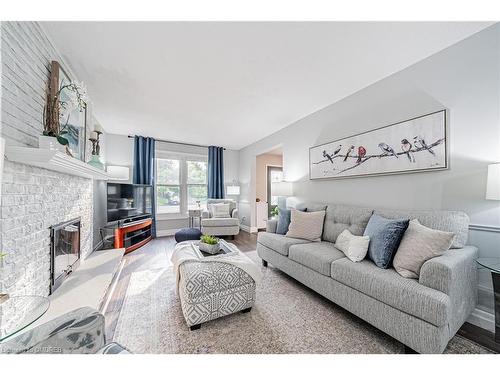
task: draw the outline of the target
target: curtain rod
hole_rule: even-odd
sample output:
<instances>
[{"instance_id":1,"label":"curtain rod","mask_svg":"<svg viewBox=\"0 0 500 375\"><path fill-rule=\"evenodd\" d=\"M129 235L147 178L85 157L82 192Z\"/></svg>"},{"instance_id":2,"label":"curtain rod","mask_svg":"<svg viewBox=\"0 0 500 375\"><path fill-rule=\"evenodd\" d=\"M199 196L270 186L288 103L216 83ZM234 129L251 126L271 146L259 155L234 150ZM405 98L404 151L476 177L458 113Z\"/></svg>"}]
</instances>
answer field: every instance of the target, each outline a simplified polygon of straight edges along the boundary
<instances>
[{"instance_id":1,"label":"curtain rod","mask_svg":"<svg viewBox=\"0 0 500 375\"><path fill-rule=\"evenodd\" d=\"M180 145L189 146L200 147L204 148L208 148L210 146L196 144L179 142L166 140L160 139L156 139L155 137L155 141L166 143L176 144ZM128 138L133 138L136 136L130 135L128 135ZM226 150L226 148L223 148L223 150Z\"/></svg>"}]
</instances>

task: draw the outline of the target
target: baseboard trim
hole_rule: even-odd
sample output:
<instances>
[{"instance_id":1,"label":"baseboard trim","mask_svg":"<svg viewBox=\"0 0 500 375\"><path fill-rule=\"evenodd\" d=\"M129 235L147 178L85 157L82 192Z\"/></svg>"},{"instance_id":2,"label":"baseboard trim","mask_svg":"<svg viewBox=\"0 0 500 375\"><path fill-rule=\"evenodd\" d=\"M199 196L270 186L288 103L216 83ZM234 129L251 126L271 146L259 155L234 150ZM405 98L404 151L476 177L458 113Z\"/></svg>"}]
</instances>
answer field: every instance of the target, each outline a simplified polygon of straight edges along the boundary
<instances>
[{"instance_id":1,"label":"baseboard trim","mask_svg":"<svg viewBox=\"0 0 500 375\"><path fill-rule=\"evenodd\" d=\"M243 224L240 224L240 229L248 233L257 233L258 231L259 230L255 227L251 227Z\"/></svg>"},{"instance_id":2,"label":"baseboard trim","mask_svg":"<svg viewBox=\"0 0 500 375\"><path fill-rule=\"evenodd\" d=\"M476 308L471 314L467 320L467 322L471 324L487 330L491 332L495 331L494 315L486 311Z\"/></svg>"}]
</instances>

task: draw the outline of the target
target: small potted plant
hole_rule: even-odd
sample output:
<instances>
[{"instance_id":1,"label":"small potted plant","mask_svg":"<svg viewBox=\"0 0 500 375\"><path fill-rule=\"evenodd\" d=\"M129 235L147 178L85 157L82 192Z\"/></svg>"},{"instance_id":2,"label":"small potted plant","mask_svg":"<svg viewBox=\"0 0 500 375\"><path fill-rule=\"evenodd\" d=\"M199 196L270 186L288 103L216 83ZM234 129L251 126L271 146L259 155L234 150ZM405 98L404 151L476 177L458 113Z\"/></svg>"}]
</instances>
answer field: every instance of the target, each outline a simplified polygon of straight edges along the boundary
<instances>
[{"instance_id":1,"label":"small potted plant","mask_svg":"<svg viewBox=\"0 0 500 375\"><path fill-rule=\"evenodd\" d=\"M199 246L200 250L213 255L217 253L221 250L220 249L219 239L213 236L209 235L202 235L200 239Z\"/></svg>"}]
</instances>

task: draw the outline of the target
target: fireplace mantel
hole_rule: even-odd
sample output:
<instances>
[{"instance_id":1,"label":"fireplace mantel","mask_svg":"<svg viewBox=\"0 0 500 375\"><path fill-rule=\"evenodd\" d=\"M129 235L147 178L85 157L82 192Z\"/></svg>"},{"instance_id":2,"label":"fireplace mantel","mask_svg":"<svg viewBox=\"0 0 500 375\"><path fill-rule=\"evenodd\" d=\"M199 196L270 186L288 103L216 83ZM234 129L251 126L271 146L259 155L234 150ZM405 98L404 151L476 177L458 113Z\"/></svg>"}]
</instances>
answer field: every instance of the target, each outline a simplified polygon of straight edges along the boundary
<instances>
[{"instance_id":1,"label":"fireplace mantel","mask_svg":"<svg viewBox=\"0 0 500 375\"><path fill-rule=\"evenodd\" d=\"M77 159L58 151L46 149L28 147L8 146L5 150L5 157L10 161L34 166L51 170L67 174L91 179L102 180L107 180L111 177L104 171L91 166Z\"/></svg>"}]
</instances>

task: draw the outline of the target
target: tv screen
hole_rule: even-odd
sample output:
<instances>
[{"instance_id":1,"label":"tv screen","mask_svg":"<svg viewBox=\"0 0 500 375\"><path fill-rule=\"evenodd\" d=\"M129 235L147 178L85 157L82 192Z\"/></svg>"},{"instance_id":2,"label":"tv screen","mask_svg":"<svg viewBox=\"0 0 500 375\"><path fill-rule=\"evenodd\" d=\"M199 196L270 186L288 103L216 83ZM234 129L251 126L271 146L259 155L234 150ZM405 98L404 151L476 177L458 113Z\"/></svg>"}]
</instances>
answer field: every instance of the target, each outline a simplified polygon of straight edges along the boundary
<instances>
[{"instance_id":1,"label":"tv screen","mask_svg":"<svg viewBox=\"0 0 500 375\"><path fill-rule=\"evenodd\" d=\"M117 183L107 183L107 222L113 222L145 215L151 215L152 211L151 197L152 191L152 186L146 185L123 184Z\"/></svg>"}]
</instances>

